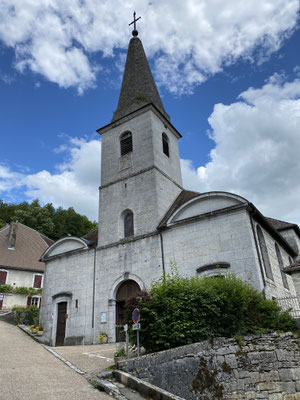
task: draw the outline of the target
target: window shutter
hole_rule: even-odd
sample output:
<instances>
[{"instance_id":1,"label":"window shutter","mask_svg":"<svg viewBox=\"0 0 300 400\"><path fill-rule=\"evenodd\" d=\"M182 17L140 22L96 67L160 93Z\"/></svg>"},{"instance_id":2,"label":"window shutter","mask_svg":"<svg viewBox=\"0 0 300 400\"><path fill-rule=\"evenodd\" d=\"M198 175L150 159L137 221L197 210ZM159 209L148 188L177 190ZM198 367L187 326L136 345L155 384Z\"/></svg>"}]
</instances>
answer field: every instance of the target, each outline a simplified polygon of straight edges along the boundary
<instances>
[{"instance_id":1,"label":"window shutter","mask_svg":"<svg viewBox=\"0 0 300 400\"><path fill-rule=\"evenodd\" d=\"M40 275L35 275L34 278L34 282L33 287L36 288L41 288L41 286L42 276Z\"/></svg>"},{"instance_id":2,"label":"window shutter","mask_svg":"<svg viewBox=\"0 0 300 400\"><path fill-rule=\"evenodd\" d=\"M7 271L0 271L0 283L1 285L5 285L6 283L7 275Z\"/></svg>"},{"instance_id":3,"label":"window shutter","mask_svg":"<svg viewBox=\"0 0 300 400\"><path fill-rule=\"evenodd\" d=\"M27 307L31 306L31 302L32 298L30 295L27 299Z\"/></svg>"},{"instance_id":4,"label":"window shutter","mask_svg":"<svg viewBox=\"0 0 300 400\"><path fill-rule=\"evenodd\" d=\"M132 152L132 136L130 132L129 132L122 136L120 143L121 145L121 156L122 156L128 153Z\"/></svg>"}]
</instances>

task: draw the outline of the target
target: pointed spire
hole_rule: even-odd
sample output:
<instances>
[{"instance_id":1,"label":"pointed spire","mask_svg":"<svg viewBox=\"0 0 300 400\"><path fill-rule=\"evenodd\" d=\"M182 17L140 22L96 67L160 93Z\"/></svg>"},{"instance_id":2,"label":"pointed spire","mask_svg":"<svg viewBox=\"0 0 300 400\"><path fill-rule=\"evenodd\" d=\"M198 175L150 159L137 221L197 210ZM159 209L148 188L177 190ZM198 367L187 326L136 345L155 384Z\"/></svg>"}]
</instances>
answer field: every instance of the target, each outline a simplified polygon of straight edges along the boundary
<instances>
[{"instance_id":1,"label":"pointed spire","mask_svg":"<svg viewBox=\"0 0 300 400\"><path fill-rule=\"evenodd\" d=\"M112 122L132 112L137 110L147 104L153 103L169 121L170 117L165 111L151 72L144 50L142 43L138 37L134 36L130 40L123 78L119 100L117 109L114 113Z\"/></svg>"}]
</instances>

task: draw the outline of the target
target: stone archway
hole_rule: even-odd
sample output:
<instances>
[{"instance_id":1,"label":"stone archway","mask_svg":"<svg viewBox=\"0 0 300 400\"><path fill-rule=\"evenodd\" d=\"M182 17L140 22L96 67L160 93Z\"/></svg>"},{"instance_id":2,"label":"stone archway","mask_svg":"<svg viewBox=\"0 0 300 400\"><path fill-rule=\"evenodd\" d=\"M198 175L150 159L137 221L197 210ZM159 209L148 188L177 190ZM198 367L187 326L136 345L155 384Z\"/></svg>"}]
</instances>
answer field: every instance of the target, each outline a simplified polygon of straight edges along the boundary
<instances>
[{"instance_id":1,"label":"stone archway","mask_svg":"<svg viewBox=\"0 0 300 400\"><path fill-rule=\"evenodd\" d=\"M125 334L120 326L123 326L125 323L125 303L127 299L135 295L141 290L138 284L133 280L126 280L120 285L117 291L116 296L116 326L117 324L116 331L116 342L121 342L125 341Z\"/></svg>"}]
</instances>

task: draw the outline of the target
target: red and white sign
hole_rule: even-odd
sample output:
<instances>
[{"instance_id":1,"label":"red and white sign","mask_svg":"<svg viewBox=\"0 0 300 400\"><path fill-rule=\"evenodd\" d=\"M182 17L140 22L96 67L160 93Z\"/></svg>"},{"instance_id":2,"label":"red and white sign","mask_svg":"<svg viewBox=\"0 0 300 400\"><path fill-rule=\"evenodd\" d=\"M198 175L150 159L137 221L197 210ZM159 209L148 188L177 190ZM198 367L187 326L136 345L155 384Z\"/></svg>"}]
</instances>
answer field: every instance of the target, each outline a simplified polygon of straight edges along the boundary
<instances>
[{"instance_id":1,"label":"red and white sign","mask_svg":"<svg viewBox=\"0 0 300 400\"><path fill-rule=\"evenodd\" d=\"M135 325L136 324L139 322L140 318L140 310L137 308L136 307L133 311L132 315L132 319Z\"/></svg>"}]
</instances>

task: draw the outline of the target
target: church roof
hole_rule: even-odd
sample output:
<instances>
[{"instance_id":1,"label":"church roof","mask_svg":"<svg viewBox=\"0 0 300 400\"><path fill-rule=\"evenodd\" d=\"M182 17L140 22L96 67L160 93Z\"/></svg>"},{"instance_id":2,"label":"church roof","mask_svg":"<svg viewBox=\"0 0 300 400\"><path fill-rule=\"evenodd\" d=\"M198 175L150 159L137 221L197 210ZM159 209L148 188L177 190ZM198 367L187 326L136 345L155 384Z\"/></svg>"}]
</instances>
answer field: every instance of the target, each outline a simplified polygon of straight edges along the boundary
<instances>
[{"instance_id":1,"label":"church roof","mask_svg":"<svg viewBox=\"0 0 300 400\"><path fill-rule=\"evenodd\" d=\"M300 272L300 260L296 260L295 262L284 268L284 271L289 274L292 274L296 272Z\"/></svg>"},{"instance_id":2,"label":"church roof","mask_svg":"<svg viewBox=\"0 0 300 400\"><path fill-rule=\"evenodd\" d=\"M279 231L288 229L292 229L295 228L295 229L299 228L297 224L290 223L285 221L283 221L268 217L265 217L271 225L273 225L274 228Z\"/></svg>"},{"instance_id":3,"label":"church roof","mask_svg":"<svg viewBox=\"0 0 300 400\"><path fill-rule=\"evenodd\" d=\"M35 230L19 222L15 222L0 230L0 267L11 269L19 269L24 270L44 272L45 268L45 264L39 261L40 257L53 241Z\"/></svg>"},{"instance_id":4,"label":"church roof","mask_svg":"<svg viewBox=\"0 0 300 400\"><path fill-rule=\"evenodd\" d=\"M88 241L88 245L91 246L95 246L97 245L98 237L98 229L96 229L94 230L89 232L83 236L82 235L82 239Z\"/></svg>"},{"instance_id":5,"label":"church roof","mask_svg":"<svg viewBox=\"0 0 300 400\"><path fill-rule=\"evenodd\" d=\"M147 60L141 40L137 37L133 37L130 41L128 51L123 78L119 100L117 109L114 113L112 121L113 122L126 115L141 108L147 104L151 103L155 105L164 116L169 120L169 116L165 111L155 83Z\"/></svg>"}]
</instances>

